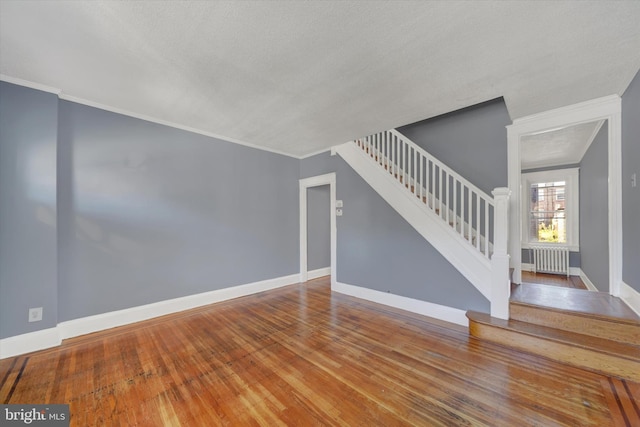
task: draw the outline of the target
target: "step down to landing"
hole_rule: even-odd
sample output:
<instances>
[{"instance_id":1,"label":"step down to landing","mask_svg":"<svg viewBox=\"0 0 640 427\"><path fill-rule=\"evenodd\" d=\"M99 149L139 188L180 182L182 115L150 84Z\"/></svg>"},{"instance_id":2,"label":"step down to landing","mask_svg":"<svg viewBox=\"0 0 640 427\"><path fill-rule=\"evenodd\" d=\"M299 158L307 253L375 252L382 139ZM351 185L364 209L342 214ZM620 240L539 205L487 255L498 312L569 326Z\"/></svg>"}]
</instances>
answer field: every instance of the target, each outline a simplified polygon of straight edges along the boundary
<instances>
[{"instance_id":1,"label":"step down to landing","mask_svg":"<svg viewBox=\"0 0 640 427\"><path fill-rule=\"evenodd\" d=\"M510 303L510 319L534 324L625 343L640 346L640 318L620 299L603 293L577 289L535 284L524 284L518 286L513 290Z\"/></svg>"},{"instance_id":2,"label":"step down to landing","mask_svg":"<svg viewBox=\"0 0 640 427\"><path fill-rule=\"evenodd\" d=\"M470 311L466 313L469 320L469 331L472 336L486 341L505 346L599 373L630 380L640 383L640 346L620 342L564 330L529 323L516 320L505 320L493 318L487 314Z\"/></svg>"}]
</instances>

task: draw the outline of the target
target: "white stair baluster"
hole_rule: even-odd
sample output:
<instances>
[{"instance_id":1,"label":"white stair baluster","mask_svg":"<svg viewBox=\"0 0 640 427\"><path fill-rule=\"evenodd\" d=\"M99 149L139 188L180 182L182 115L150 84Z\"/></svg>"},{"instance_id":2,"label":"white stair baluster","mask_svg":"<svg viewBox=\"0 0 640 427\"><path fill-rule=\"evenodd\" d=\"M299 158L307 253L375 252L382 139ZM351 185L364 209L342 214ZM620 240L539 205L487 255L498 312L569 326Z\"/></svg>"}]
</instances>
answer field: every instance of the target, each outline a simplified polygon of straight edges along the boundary
<instances>
[{"instance_id":1,"label":"white stair baluster","mask_svg":"<svg viewBox=\"0 0 640 427\"><path fill-rule=\"evenodd\" d=\"M489 204L487 200L485 198L484 202L485 210L484 208L485 214L485 218L484 239L484 253L487 258L489 258Z\"/></svg>"},{"instance_id":2,"label":"white stair baluster","mask_svg":"<svg viewBox=\"0 0 640 427\"><path fill-rule=\"evenodd\" d=\"M473 193L471 188L469 188L468 197L468 205L467 210L468 208L467 219L467 240L472 244L471 230L473 218L473 211L472 213L473 205L473 201L472 197Z\"/></svg>"},{"instance_id":3,"label":"white stair baluster","mask_svg":"<svg viewBox=\"0 0 640 427\"><path fill-rule=\"evenodd\" d=\"M457 181L454 180L453 185L453 224L452 226L454 230L456 230L457 224L457 217L458 219L457 210L457 191L458 185Z\"/></svg>"},{"instance_id":4,"label":"white stair baluster","mask_svg":"<svg viewBox=\"0 0 640 427\"><path fill-rule=\"evenodd\" d=\"M476 193L476 248L479 252L480 250L480 215L481 211L480 204L480 195Z\"/></svg>"}]
</instances>

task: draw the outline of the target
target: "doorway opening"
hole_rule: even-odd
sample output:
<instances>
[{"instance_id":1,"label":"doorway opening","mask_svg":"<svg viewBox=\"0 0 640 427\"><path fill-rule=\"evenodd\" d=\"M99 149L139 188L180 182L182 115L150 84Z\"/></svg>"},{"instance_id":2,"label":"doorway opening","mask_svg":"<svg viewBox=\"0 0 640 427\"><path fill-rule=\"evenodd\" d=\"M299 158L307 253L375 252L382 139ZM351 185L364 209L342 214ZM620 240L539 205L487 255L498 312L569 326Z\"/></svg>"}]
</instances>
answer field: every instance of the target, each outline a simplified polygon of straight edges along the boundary
<instances>
[{"instance_id":1,"label":"doorway opening","mask_svg":"<svg viewBox=\"0 0 640 427\"><path fill-rule=\"evenodd\" d=\"M330 264L329 269L332 287L335 285L336 277L336 222L335 215L336 181L335 172L299 180L300 202L299 210L300 214L300 283L305 282L311 278L318 277L324 273L326 266L319 266L314 263L324 263L322 254L317 255L313 252L316 248L312 247L312 253L309 252L310 243L316 238L322 238L317 234L326 232L326 228L316 223L315 212L309 212L309 204L310 200L312 209L323 209L321 205L325 201L325 209L329 209L329 226ZM329 192L328 196L329 202L326 207L326 195L321 189L328 185ZM309 230L310 223L314 226L314 230ZM320 213L320 218L325 215Z\"/></svg>"}]
</instances>

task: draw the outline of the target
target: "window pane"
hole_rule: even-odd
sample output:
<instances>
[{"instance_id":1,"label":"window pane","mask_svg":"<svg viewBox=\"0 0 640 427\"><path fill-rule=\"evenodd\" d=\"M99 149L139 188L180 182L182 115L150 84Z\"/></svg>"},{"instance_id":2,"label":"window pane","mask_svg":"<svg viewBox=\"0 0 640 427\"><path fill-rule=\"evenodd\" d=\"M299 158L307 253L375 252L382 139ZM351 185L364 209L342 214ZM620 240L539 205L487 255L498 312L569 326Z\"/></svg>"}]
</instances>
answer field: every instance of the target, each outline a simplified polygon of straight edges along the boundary
<instances>
[{"instance_id":1,"label":"window pane","mask_svg":"<svg viewBox=\"0 0 640 427\"><path fill-rule=\"evenodd\" d=\"M565 198L565 181L560 182L540 183L532 184L530 188L531 200L530 199L529 232L532 241L566 243L566 233Z\"/></svg>"}]
</instances>

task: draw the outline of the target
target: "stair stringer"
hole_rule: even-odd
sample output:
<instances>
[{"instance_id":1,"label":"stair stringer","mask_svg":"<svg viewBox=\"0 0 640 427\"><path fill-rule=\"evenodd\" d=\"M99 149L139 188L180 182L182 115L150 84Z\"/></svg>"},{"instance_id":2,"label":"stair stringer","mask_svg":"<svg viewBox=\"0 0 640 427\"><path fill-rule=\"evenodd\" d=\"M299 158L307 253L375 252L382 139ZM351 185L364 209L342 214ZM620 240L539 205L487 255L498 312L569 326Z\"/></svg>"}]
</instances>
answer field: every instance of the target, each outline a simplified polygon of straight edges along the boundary
<instances>
[{"instance_id":1,"label":"stair stringer","mask_svg":"<svg viewBox=\"0 0 640 427\"><path fill-rule=\"evenodd\" d=\"M357 173L395 210L424 238L460 272L486 298L491 302L491 284L492 276L490 260L475 249L462 237L414 195L407 191L404 186L390 174L381 169L358 147L350 142L333 148L347 163Z\"/></svg>"}]
</instances>

